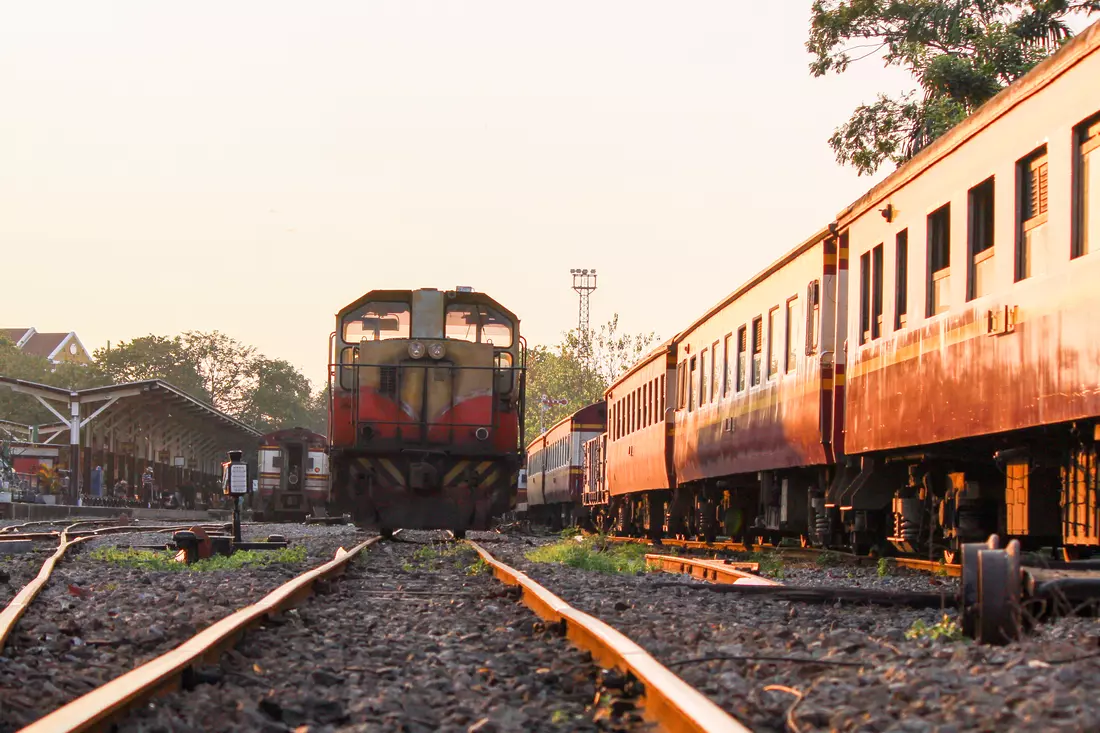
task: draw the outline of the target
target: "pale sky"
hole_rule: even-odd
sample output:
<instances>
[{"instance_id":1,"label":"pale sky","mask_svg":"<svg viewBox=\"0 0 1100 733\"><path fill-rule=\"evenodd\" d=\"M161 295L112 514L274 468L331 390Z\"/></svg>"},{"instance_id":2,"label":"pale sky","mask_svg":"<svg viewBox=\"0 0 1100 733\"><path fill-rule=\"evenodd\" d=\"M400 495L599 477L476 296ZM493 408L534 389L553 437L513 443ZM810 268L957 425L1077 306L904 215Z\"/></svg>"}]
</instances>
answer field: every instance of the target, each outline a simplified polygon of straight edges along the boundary
<instances>
[{"instance_id":1,"label":"pale sky","mask_svg":"<svg viewBox=\"0 0 1100 733\"><path fill-rule=\"evenodd\" d=\"M320 384L334 312L369 289L474 286L519 314L529 344L552 343L577 320L569 268L597 268L601 278L592 302L594 325L617 311L626 330L673 334L780 254L815 232L875 182L835 163L826 139L858 103L912 86L905 74L868 60L840 77L810 78L805 48L810 0L572 1L478 0L422 2L416 0L111 2L6 2L0 24L0 326L77 332L89 349L143 335L217 329L293 363Z\"/></svg>"}]
</instances>

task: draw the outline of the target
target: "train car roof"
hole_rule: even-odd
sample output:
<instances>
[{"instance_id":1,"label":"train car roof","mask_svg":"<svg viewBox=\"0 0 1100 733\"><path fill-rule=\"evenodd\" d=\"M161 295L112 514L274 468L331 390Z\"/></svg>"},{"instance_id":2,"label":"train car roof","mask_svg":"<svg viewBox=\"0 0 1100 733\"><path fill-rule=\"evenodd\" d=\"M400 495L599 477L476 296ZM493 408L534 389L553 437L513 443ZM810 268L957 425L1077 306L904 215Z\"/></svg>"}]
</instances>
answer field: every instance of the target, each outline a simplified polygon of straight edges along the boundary
<instances>
[{"instance_id":1,"label":"train car roof","mask_svg":"<svg viewBox=\"0 0 1100 733\"><path fill-rule=\"evenodd\" d=\"M294 427L296 428L288 428L270 432L263 435L260 440L264 442L269 441L278 441L290 438L307 439L313 442L323 442L327 444L327 437L306 428Z\"/></svg>"},{"instance_id":2,"label":"train car roof","mask_svg":"<svg viewBox=\"0 0 1100 733\"><path fill-rule=\"evenodd\" d=\"M540 441L545 439L552 431L564 424L573 420L579 415L585 411L603 404L605 404L606 400L601 400L597 402L591 403L564 417L552 425L527 445L526 451L529 451L531 447Z\"/></svg>"},{"instance_id":3,"label":"train car roof","mask_svg":"<svg viewBox=\"0 0 1100 733\"><path fill-rule=\"evenodd\" d=\"M437 290L433 288L420 288L418 289L399 289L373 290L369 291L337 312L336 316L340 317L371 301L385 301L389 300L411 302L413 292L417 290ZM511 319L516 325L520 322L516 315L493 298L482 292L453 290L446 292L449 302L464 303L474 303L490 305Z\"/></svg>"},{"instance_id":4,"label":"train car roof","mask_svg":"<svg viewBox=\"0 0 1100 733\"><path fill-rule=\"evenodd\" d=\"M675 337L677 343L683 340L693 331L725 307L742 297L758 284L772 275L793 260L830 236L830 228L826 226L774 261L750 278L735 290L713 306Z\"/></svg>"},{"instance_id":5,"label":"train car roof","mask_svg":"<svg viewBox=\"0 0 1100 733\"><path fill-rule=\"evenodd\" d=\"M604 392L605 400L612 390L640 369L651 362L656 358L666 355L677 340L677 335L665 340L665 341L642 357L629 368L621 375L610 383Z\"/></svg>"},{"instance_id":6,"label":"train car roof","mask_svg":"<svg viewBox=\"0 0 1100 733\"><path fill-rule=\"evenodd\" d=\"M1100 20L1084 31L1025 75L1000 92L968 117L928 146L861 197L838 213L836 219L842 228L927 171L994 122L1044 88L1100 47Z\"/></svg>"}]
</instances>

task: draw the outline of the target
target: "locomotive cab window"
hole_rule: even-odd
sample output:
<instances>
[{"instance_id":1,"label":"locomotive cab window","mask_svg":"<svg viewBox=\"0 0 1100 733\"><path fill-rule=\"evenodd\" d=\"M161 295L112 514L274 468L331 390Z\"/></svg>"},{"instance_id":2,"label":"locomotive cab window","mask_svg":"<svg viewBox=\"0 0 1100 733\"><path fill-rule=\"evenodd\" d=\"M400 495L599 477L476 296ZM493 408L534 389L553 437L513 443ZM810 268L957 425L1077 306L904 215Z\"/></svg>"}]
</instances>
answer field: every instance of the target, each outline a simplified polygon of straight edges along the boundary
<instances>
[{"instance_id":1,"label":"locomotive cab window","mask_svg":"<svg viewBox=\"0 0 1100 733\"><path fill-rule=\"evenodd\" d=\"M509 348L512 344L512 322L493 308L477 304L453 304L447 306L445 314L444 337L448 339L466 341L476 343L492 343L495 348Z\"/></svg>"},{"instance_id":2,"label":"locomotive cab window","mask_svg":"<svg viewBox=\"0 0 1100 733\"><path fill-rule=\"evenodd\" d=\"M946 204L927 217L928 264L926 316L930 317L946 311L950 308L950 204Z\"/></svg>"},{"instance_id":3,"label":"locomotive cab window","mask_svg":"<svg viewBox=\"0 0 1100 733\"><path fill-rule=\"evenodd\" d=\"M1017 221L1016 244L1017 248L1015 281L1046 273L1049 260L1047 234L1048 208L1048 167L1046 145L1018 162L1016 167L1017 183Z\"/></svg>"},{"instance_id":4,"label":"locomotive cab window","mask_svg":"<svg viewBox=\"0 0 1100 733\"><path fill-rule=\"evenodd\" d=\"M969 258L967 300L973 300L987 294L992 291L994 271L994 179L990 178L969 190L968 225L968 248Z\"/></svg>"},{"instance_id":5,"label":"locomotive cab window","mask_svg":"<svg viewBox=\"0 0 1100 733\"><path fill-rule=\"evenodd\" d=\"M1075 231L1072 255L1078 257L1087 254L1100 248L1100 114L1076 127L1076 139L1078 152L1076 157L1074 189Z\"/></svg>"},{"instance_id":6,"label":"locomotive cab window","mask_svg":"<svg viewBox=\"0 0 1100 733\"><path fill-rule=\"evenodd\" d=\"M411 309L409 303L395 302L371 302L345 316L343 326L343 340L348 343L354 343L409 338L411 322Z\"/></svg>"}]
</instances>

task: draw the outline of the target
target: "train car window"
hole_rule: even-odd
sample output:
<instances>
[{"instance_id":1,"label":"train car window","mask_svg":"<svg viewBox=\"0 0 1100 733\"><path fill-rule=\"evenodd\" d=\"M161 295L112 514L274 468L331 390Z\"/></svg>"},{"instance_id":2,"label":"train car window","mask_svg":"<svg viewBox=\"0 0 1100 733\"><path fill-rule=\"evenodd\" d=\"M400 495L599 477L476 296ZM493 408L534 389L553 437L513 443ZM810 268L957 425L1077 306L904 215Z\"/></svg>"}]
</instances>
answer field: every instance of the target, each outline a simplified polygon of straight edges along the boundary
<instances>
[{"instance_id":1,"label":"train car window","mask_svg":"<svg viewBox=\"0 0 1100 733\"><path fill-rule=\"evenodd\" d=\"M1075 232L1072 254L1074 258L1087 254L1100 248L1100 151L1100 114L1077 126L1076 133L1078 152L1076 160L1074 203L1075 213Z\"/></svg>"},{"instance_id":2,"label":"train car window","mask_svg":"<svg viewBox=\"0 0 1100 733\"><path fill-rule=\"evenodd\" d=\"M640 429L644 427L644 417L646 396L645 385L643 384L638 390L637 394L638 398L636 408L637 420L636 425L636 429Z\"/></svg>"},{"instance_id":3,"label":"train car window","mask_svg":"<svg viewBox=\"0 0 1100 733\"><path fill-rule=\"evenodd\" d=\"M817 348L817 341L820 307L820 281L814 280L807 285L805 335L805 352L807 356L815 355Z\"/></svg>"},{"instance_id":4,"label":"train car window","mask_svg":"<svg viewBox=\"0 0 1100 733\"><path fill-rule=\"evenodd\" d=\"M906 326L907 318L908 248L908 230L904 229L896 235L895 274L895 308L894 329L899 330Z\"/></svg>"},{"instance_id":5,"label":"train car window","mask_svg":"<svg viewBox=\"0 0 1100 733\"><path fill-rule=\"evenodd\" d=\"M994 179L991 177L968 191L968 245L969 259L967 293L967 299L972 300L987 294L992 291L994 273Z\"/></svg>"},{"instance_id":6,"label":"train car window","mask_svg":"<svg viewBox=\"0 0 1100 733\"><path fill-rule=\"evenodd\" d=\"M1047 149L1045 145L1016 163L1017 190L1016 211L1016 241L1015 282L1046 272L1049 260L1047 231L1048 211L1048 182Z\"/></svg>"},{"instance_id":7,"label":"train car window","mask_svg":"<svg viewBox=\"0 0 1100 733\"><path fill-rule=\"evenodd\" d=\"M744 391L746 387L747 363L747 332L745 326L741 326L738 330L737 361L737 391L740 392Z\"/></svg>"},{"instance_id":8,"label":"train car window","mask_svg":"<svg viewBox=\"0 0 1100 733\"><path fill-rule=\"evenodd\" d=\"M479 304L453 304L446 307L444 325L444 338L479 343L492 343L495 348L509 348L512 344L512 322L493 308Z\"/></svg>"},{"instance_id":9,"label":"train car window","mask_svg":"<svg viewBox=\"0 0 1100 733\"><path fill-rule=\"evenodd\" d=\"M665 389L666 385L666 379L664 374L662 374L659 379L659 412L660 416L659 420L663 422L666 406L666 393Z\"/></svg>"},{"instance_id":10,"label":"train car window","mask_svg":"<svg viewBox=\"0 0 1100 733\"><path fill-rule=\"evenodd\" d=\"M709 358L708 349L703 349L700 355L699 386L699 393L698 404L701 406L707 403L707 396L709 387L708 376L708 366Z\"/></svg>"},{"instance_id":11,"label":"train car window","mask_svg":"<svg viewBox=\"0 0 1100 733\"><path fill-rule=\"evenodd\" d=\"M717 401L720 397L720 378L722 367L719 363L719 341L713 341L711 348L712 360L710 376L710 391L708 401Z\"/></svg>"},{"instance_id":12,"label":"train car window","mask_svg":"<svg viewBox=\"0 0 1100 733\"><path fill-rule=\"evenodd\" d=\"M883 243L872 249L872 299L871 306L872 310L871 329L872 340L880 337L882 332L882 325L884 290L883 276L884 260Z\"/></svg>"},{"instance_id":13,"label":"train car window","mask_svg":"<svg viewBox=\"0 0 1100 733\"><path fill-rule=\"evenodd\" d=\"M690 357L688 380L689 385L688 408L689 413L695 409L697 394L697 357Z\"/></svg>"},{"instance_id":14,"label":"train car window","mask_svg":"<svg viewBox=\"0 0 1100 733\"><path fill-rule=\"evenodd\" d=\"M799 321L797 310L798 308L798 298L795 296L787 300L786 307L785 340L785 372L789 373L795 370L797 361L797 350L796 345L798 341L797 328Z\"/></svg>"},{"instance_id":15,"label":"train car window","mask_svg":"<svg viewBox=\"0 0 1100 733\"><path fill-rule=\"evenodd\" d=\"M870 340L871 298L871 270L870 253L864 253L860 258L860 314L859 343L864 344Z\"/></svg>"},{"instance_id":16,"label":"train car window","mask_svg":"<svg viewBox=\"0 0 1100 733\"><path fill-rule=\"evenodd\" d=\"M283 468L283 455L280 453L273 456L272 461L272 468L276 470Z\"/></svg>"},{"instance_id":17,"label":"train car window","mask_svg":"<svg viewBox=\"0 0 1100 733\"><path fill-rule=\"evenodd\" d=\"M767 366L768 374L768 379L775 378L779 371L779 337L778 328L779 308L775 307L770 310L768 316L768 362Z\"/></svg>"},{"instance_id":18,"label":"train car window","mask_svg":"<svg viewBox=\"0 0 1100 733\"><path fill-rule=\"evenodd\" d=\"M727 334L723 340L723 356L722 360L723 364L721 394L722 398L727 397L730 393L733 383L732 362L730 358L730 347L733 334Z\"/></svg>"},{"instance_id":19,"label":"train car window","mask_svg":"<svg viewBox=\"0 0 1100 733\"><path fill-rule=\"evenodd\" d=\"M348 343L358 343L364 341L378 341L392 339L409 339L411 323L411 309L409 303L395 302L372 302L364 305L343 318L343 340Z\"/></svg>"},{"instance_id":20,"label":"train car window","mask_svg":"<svg viewBox=\"0 0 1100 733\"><path fill-rule=\"evenodd\" d=\"M762 373L762 364L763 326L762 318L758 317L752 320L752 341L751 376L750 381L752 386L760 385Z\"/></svg>"},{"instance_id":21,"label":"train car window","mask_svg":"<svg viewBox=\"0 0 1100 733\"><path fill-rule=\"evenodd\" d=\"M930 317L946 311L950 308L950 204L947 204L927 216L928 265L927 280L926 316Z\"/></svg>"}]
</instances>

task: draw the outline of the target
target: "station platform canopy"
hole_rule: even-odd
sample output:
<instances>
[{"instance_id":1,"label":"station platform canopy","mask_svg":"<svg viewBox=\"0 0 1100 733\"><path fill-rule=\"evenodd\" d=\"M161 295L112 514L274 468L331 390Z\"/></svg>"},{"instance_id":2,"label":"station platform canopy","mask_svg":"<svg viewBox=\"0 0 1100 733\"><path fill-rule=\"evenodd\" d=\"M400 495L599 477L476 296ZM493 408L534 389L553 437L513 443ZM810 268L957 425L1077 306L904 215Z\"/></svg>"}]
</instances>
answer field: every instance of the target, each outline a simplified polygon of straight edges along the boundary
<instances>
[{"instance_id":1,"label":"station platform canopy","mask_svg":"<svg viewBox=\"0 0 1100 733\"><path fill-rule=\"evenodd\" d=\"M198 483L216 481L220 476L220 466L228 450L243 450L246 455L255 454L261 435L259 431L162 380L156 379L78 390L71 390L0 376L0 387L33 397L58 420L54 423L37 426L31 442L41 445L69 446L59 451L61 467L77 478L74 486L70 478L69 499L89 490L93 468L102 468L102 485L112 485L117 479L135 483L147 467L153 467L156 479L161 486L169 489L182 482Z\"/></svg>"}]
</instances>

